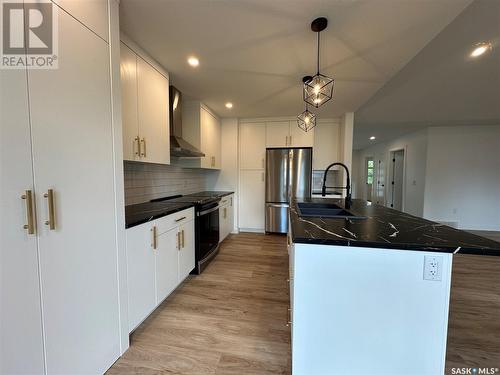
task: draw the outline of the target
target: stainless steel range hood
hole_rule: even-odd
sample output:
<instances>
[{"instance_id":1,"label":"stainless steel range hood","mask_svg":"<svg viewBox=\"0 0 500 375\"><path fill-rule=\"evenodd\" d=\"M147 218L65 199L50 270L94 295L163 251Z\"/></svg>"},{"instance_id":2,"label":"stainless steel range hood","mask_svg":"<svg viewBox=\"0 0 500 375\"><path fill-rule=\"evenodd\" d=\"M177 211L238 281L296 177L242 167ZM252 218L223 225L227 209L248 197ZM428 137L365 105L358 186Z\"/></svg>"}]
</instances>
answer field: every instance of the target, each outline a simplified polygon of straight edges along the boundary
<instances>
[{"instance_id":1,"label":"stainless steel range hood","mask_svg":"<svg viewBox=\"0 0 500 375\"><path fill-rule=\"evenodd\" d=\"M204 157L206 155L182 138L182 93L173 86L170 86L169 90L170 104L170 155L175 157L194 158Z\"/></svg>"}]
</instances>

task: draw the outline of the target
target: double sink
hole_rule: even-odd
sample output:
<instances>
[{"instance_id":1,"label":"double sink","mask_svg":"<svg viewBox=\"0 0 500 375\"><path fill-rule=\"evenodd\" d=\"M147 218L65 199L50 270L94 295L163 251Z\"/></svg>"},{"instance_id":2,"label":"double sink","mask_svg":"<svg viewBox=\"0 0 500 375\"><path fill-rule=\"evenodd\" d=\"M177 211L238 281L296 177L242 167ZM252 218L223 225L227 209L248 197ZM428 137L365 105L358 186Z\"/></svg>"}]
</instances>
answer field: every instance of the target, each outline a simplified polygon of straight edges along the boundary
<instances>
[{"instance_id":1,"label":"double sink","mask_svg":"<svg viewBox=\"0 0 500 375\"><path fill-rule=\"evenodd\" d=\"M348 210L337 205L333 203L324 203L302 202L298 202L297 205L298 211L298 215L302 217L320 217L325 218L348 219L366 219L366 217L357 215Z\"/></svg>"}]
</instances>

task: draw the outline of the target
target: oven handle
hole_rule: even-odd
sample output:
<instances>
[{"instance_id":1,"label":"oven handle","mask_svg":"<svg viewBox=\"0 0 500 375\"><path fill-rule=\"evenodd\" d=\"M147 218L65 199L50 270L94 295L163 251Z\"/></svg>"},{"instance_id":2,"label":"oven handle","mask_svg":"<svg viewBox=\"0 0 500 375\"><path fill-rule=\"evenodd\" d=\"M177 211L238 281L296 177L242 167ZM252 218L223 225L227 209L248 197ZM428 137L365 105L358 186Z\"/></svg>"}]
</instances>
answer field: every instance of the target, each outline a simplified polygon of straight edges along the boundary
<instances>
[{"instance_id":1,"label":"oven handle","mask_svg":"<svg viewBox=\"0 0 500 375\"><path fill-rule=\"evenodd\" d=\"M197 213L197 216L202 216L209 213L219 209L219 206L218 205L214 207Z\"/></svg>"}]
</instances>

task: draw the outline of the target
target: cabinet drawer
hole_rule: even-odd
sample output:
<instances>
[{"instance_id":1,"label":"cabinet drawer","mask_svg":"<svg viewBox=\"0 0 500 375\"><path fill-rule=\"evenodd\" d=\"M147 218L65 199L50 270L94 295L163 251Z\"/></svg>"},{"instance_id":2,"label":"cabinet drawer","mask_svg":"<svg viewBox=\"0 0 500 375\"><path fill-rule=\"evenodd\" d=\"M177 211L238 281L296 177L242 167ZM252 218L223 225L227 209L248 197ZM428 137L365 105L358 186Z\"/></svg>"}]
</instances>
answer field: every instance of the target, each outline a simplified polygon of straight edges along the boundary
<instances>
[{"instance_id":1,"label":"cabinet drawer","mask_svg":"<svg viewBox=\"0 0 500 375\"><path fill-rule=\"evenodd\" d=\"M164 217L156 220L156 224L157 228L157 235L162 234L175 227L188 222L194 219L194 208L192 207L187 209L186 209Z\"/></svg>"},{"instance_id":2,"label":"cabinet drawer","mask_svg":"<svg viewBox=\"0 0 500 375\"><path fill-rule=\"evenodd\" d=\"M233 196L233 194L232 194L222 197L219 205L221 207L232 206Z\"/></svg>"}]
</instances>

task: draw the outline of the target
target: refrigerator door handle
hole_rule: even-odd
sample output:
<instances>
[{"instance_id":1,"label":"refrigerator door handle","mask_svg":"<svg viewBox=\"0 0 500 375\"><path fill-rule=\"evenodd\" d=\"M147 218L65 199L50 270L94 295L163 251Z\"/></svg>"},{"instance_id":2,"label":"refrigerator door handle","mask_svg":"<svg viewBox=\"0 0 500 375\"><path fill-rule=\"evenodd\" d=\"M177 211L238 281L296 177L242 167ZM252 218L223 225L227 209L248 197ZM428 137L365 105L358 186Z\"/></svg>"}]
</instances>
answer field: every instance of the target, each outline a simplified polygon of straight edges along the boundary
<instances>
[{"instance_id":1,"label":"refrigerator door handle","mask_svg":"<svg viewBox=\"0 0 500 375\"><path fill-rule=\"evenodd\" d=\"M289 207L289 204L287 203L267 203L266 206L271 207L279 208L284 207Z\"/></svg>"}]
</instances>

